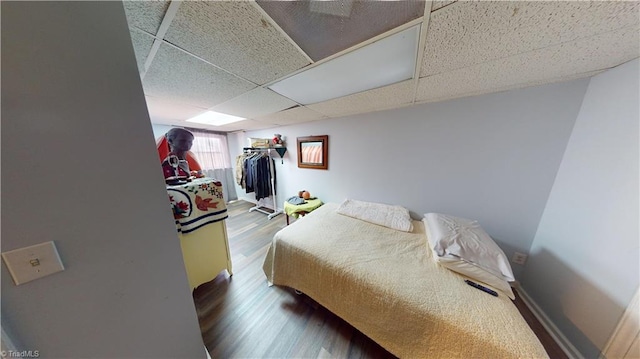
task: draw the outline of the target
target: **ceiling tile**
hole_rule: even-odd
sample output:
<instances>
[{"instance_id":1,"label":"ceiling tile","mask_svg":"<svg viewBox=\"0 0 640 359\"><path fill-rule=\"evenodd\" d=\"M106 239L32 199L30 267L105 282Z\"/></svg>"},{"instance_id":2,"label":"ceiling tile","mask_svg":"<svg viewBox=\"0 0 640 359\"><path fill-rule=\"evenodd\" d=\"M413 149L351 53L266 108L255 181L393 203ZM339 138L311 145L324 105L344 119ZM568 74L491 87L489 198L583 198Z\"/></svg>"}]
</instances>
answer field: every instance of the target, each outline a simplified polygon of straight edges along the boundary
<instances>
[{"instance_id":1,"label":"ceiling tile","mask_svg":"<svg viewBox=\"0 0 640 359\"><path fill-rule=\"evenodd\" d=\"M236 77L166 44L162 44L144 78L143 85L146 96L163 97L172 102L181 103L204 108L209 108L239 95L254 88L253 84Z\"/></svg>"},{"instance_id":2,"label":"ceiling tile","mask_svg":"<svg viewBox=\"0 0 640 359\"><path fill-rule=\"evenodd\" d=\"M431 76L420 79L416 98L419 102L440 100L477 94L493 92L526 84L535 84L579 77L586 77L586 74L616 66L640 56L640 39L638 27L630 27L566 43L473 66Z\"/></svg>"},{"instance_id":3,"label":"ceiling tile","mask_svg":"<svg viewBox=\"0 0 640 359\"><path fill-rule=\"evenodd\" d=\"M177 121L183 121L207 110L201 107L191 106L186 104L170 102L165 99L150 96L146 96L146 102L150 117L152 123L174 123Z\"/></svg>"},{"instance_id":4,"label":"ceiling tile","mask_svg":"<svg viewBox=\"0 0 640 359\"><path fill-rule=\"evenodd\" d=\"M129 26L138 28L154 35L157 34L158 30L171 1L160 1L154 0L152 1L123 1L125 12L128 20Z\"/></svg>"},{"instance_id":5,"label":"ceiling tile","mask_svg":"<svg viewBox=\"0 0 640 359\"><path fill-rule=\"evenodd\" d=\"M256 1L272 19L315 61L325 58L423 16L424 12L424 1L360 1L346 0L324 1L268 1Z\"/></svg>"},{"instance_id":6,"label":"ceiling tile","mask_svg":"<svg viewBox=\"0 0 640 359\"><path fill-rule=\"evenodd\" d=\"M432 2L432 7L431 11L435 11L441 8L451 4L458 0L437 0Z\"/></svg>"},{"instance_id":7,"label":"ceiling tile","mask_svg":"<svg viewBox=\"0 0 640 359\"><path fill-rule=\"evenodd\" d=\"M307 106L311 109L331 117L345 116L353 114L377 111L412 103L413 99L415 84L414 80L408 80L399 83L355 94L348 96Z\"/></svg>"},{"instance_id":8,"label":"ceiling tile","mask_svg":"<svg viewBox=\"0 0 640 359\"><path fill-rule=\"evenodd\" d=\"M252 118L280 111L298 105L297 103L268 89L259 87L210 109L214 111L246 118Z\"/></svg>"},{"instance_id":9,"label":"ceiling tile","mask_svg":"<svg viewBox=\"0 0 640 359\"><path fill-rule=\"evenodd\" d=\"M329 118L315 111L309 109L305 107L296 107L291 109L290 109L276 113L266 116L256 118L255 120L265 123L275 124L280 125L288 125L307 122Z\"/></svg>"},{"instance_id":10,"label":"ceiling tile","mask_svg":"<svg viewBox=\"0 0 640 359\"><path fill-rule=\"evenodd\" d=\"M487 1L473 2L459 1L431 14L420 77L436 74L530 51L638 24L640 20L638 13L640 9L640 2L578 1L501 1L495 2Z\"/></svg>"},{"instance_id":11,"label":"ceiling tile","mask_svg":"<svg viewBox=\"0 0 640 359\"><path fill-rule=\"evenodd\" d=\"M502 86L498 86L489 88L476 88L465 93L461 92L453 93L443 93L441 97L439 93L432 92L433 96L422 97L417 99L415 103L417 104L424 103L430 103L444 101L459 98L493 93L519 89L528 87L554 83L559 82L565 82L594 76L604 71L605 70L598 70L589 72L572 75L564 75L560 77L552 78L547 78L540 80L535 80L519 83L509 83ZM427 87L430 85L424 85Z\"/></svg>"},{"instance_id":12,"label":"ceiling tile","mask_svg":"<svg viewBox=\"0 0 640 359\"><path fill-rule=\"evenodd\" d=\"M154 38L140 31L134 30L130 31L131 37L132 42L139 71L141 74L144 70L144 65L153 44Z\"/></svg>"},{"instance_id":13,"label":"ceiling tile","mask_svg":"<svg viewBox=\"0 0 640 359\"><path fill-rule=\"evenodd\" d=\"M166 35L165 40L237 75L259 84L264 84L293 72L309 64L307 58L276 29L271 24L251 2L241 1L205 1L201 2L185 1L181 5Z\"/></svg>"},{"instance_id":14,"label":"ceiling tile","mask_svg":"<svg viewBox=\"0 0 640 359\"><path fill-rule=\"evenodd\" d=\"M230 132L244 130L259 130L263 129L272 128L276 126L269 123L261 122L253 120L245 120L221 126L213 126L207 127L211 130L216 131Z\"/></svg>"}]
</instances>

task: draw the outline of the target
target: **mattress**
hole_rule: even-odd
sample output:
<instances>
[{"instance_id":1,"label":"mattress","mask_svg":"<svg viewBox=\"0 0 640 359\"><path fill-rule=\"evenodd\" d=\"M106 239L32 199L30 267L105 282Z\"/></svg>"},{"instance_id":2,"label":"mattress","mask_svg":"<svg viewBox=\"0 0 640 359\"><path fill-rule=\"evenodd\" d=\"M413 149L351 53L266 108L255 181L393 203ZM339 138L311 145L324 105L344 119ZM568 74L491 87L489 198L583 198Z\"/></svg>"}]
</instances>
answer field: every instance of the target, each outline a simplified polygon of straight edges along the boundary
<instances>
[{"instance_id":1,"label":"mattress","mask_svg":"<svg viewBox=\"0 0 640 359\"><path fill-rule=\"evenodd\" d=\"M436 264L427 243L424 224L414 220L412 233L402 232L335 213L338 204L328 203L275 234L263 266L269 285L287 286L301 291L375 341L390 352L401 358L544 358L549 357L540 342L509 298L503 295L495 297L465 284L463 276Z\"/></svg>"}]
</instances>

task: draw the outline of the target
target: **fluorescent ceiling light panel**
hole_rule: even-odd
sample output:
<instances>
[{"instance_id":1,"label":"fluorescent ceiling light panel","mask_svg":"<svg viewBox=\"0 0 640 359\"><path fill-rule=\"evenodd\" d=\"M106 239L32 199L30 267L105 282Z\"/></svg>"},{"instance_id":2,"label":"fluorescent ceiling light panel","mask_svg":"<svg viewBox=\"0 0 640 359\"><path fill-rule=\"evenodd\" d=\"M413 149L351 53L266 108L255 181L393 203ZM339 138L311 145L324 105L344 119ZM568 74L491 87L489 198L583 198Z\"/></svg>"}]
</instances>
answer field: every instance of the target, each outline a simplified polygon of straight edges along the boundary
<instances>
[{"instance_id":1,"label":"fluorescent ceiling light panel","mask_svg":"<svg viewBox=\"0 0 640 359\"><path fill-rule=\"evenodd\" d=\"M412 78L415 70L419 36L420 25L407 29L300 73L268 86L274 91L299 103L306 105L320 102L392 84Z\"/></svg>"},{"instance_id":2,"label":"fluorescent ceiling light panel","mask_svg":"<svg viewBox=\"0 0 640 359\"><path fill-rule=\"evenodd\" d=\"M243 118L226 114L210 111L208 111L201 114L186 120L186 122L189 122L205 124L216 126L220 126L240 121L245 120L245 118Z\"/></svg>"}]
</instances>

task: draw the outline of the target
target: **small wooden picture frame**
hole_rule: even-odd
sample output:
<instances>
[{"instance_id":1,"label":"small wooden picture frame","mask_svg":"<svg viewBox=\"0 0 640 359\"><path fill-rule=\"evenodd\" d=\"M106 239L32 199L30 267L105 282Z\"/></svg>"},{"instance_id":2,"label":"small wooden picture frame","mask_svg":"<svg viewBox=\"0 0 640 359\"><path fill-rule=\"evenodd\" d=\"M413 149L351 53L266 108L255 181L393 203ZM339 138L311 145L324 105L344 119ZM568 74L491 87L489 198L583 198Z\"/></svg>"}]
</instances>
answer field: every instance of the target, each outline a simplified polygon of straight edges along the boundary
<instances>
[{"instance_id":1,"label":"small wooden picture frame","mask_svg":"<svg viewBox=\"0 0 640 359\"><path fill-rule=\"evenodd\" d=\"M320 136L314 136L298 137L297 142L298 168L306 168L328 170L328 135L322 135Z\"/></svg>"}]
</instances>

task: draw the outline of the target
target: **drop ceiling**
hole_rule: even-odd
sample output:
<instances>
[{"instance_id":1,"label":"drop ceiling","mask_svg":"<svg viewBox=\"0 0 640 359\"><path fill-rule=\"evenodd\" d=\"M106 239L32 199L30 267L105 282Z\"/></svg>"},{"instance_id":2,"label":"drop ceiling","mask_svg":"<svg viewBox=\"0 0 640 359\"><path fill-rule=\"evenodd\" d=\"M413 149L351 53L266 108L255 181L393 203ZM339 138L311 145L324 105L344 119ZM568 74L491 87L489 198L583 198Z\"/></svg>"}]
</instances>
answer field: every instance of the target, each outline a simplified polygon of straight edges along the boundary
<instances>
[{"instance_id":1,"label":"drop ceiling","mask_svg":"<svg viewBox=\"0 0 640 359\"><path fill-rule=\"evenodd\" d=\"M132 41L152 123L204 128L224 132L262 129L439 101L591 76L640 56L640 1L604 1L512 1L338 1L124 1ZM268 87L279 81L308 70L416 25L420 26L420 32L413 78L381 87L312 104L302 104L273 91ZM183 121L208 110L239 116L247 120L216 127L187 123Z\"/></svg>"}]
</instances>

